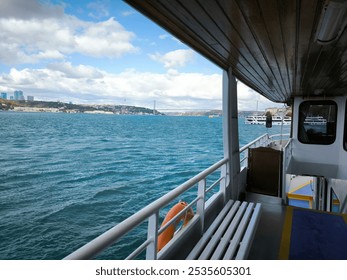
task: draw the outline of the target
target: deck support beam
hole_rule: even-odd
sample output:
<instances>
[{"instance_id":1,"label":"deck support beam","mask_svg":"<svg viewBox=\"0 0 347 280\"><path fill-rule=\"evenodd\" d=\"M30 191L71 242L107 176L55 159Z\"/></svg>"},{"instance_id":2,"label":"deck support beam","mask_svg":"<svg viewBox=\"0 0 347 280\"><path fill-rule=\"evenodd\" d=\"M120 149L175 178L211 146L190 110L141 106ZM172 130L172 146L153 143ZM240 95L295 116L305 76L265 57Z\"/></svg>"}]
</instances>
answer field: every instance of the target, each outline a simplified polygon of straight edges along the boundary
<instances>
[{"instance_id":1,"label":"deck support beam","mask_svg":"<svg viewBox=\"0 0 347 280\"><path fill-rule=\"evenodd\" d=\"M225 196L226 201L231 198L232 199L237 200L239 196L240 155L239 154L239 145L238 122L238 115L237 92L237 82L232 72L231 67L227 71L223 71L223 135L224 153L224 157L229 159L228 169L227 172L229 176L227 176L226 186L226 192Z\"/></svg>"}]
</instances>

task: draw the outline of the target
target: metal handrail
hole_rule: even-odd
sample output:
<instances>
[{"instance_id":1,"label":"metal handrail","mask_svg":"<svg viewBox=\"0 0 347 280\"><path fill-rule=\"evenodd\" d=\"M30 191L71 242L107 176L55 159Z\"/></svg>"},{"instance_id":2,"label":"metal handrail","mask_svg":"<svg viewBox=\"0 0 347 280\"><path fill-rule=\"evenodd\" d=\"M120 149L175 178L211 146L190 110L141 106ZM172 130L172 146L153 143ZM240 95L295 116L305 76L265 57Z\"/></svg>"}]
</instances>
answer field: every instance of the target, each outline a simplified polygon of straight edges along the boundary
<instances>
[{"instance_id":1,"label":"metal handrail","mask_svg":"<svg viewBox=\"0 0 347 280\"><path fill-rule=\"evenodd\" d=\"M284 133L286 134L278 134L270 135L269 138L272 139L276 137L286 136L290 136L290 134L288 133Z\"/></svg>"},{"instance_id":2,"label":"metal handrail","mask_svg":"<svg viewBox=\"0 0 347 280\"><path fill-rule=\"evenodd\" d=\"M138 256L141 253L147 248L147 246L151 244L152 240L148 239L144 242L128 256L125 260L131 260Z\"/></svg>"},{"instance_id":3,"label":"metal handrail","mask_svg":"<svg viewBox=\"0 0 347 280\"><path fill-rule=\"evenodd\" d=\"M227 163L229 159L224 158L203 171L155 201L145 207L128 218L107 231L75 251L64 258L65 260L80 259L90 259L110 246L114 243L121 237L135 228L168 204L202 180L215 171ZM145 241L146 245L147 241Z\"/></svg>"},{"instance_id":4,"label":"metal handrail","mask_svg":"<svg viewBox=\"0 0 347 280\"><path fill-rule=\"evenodd\" d=\"M205 192L207 193L209 192L215 187L224 179L225 179L225 177L221 177L217 180L207 188Z\"/></svg>"},{"instance_id":5,"label":"metal handrail","mask_svg":"<svg viewBox=\"0 0 347 280\"><path fill-rule=\"evenodd\" d=\"M211 174L228 162L228 158L224 158L203 171L155 201L145 207L128 218L107 231L88 243L67 256L64 259L68 260L73 259L90 259L92 258L116 242L120 238L134 229L152 216L158 214L161 209L197 184L204 180ZM136 249L129 255L127 259L135 257L149 246L155 244L157 236L167 227L176 221L180 215L186 211L200 200L204 200L204 195L198 194L196 198L184 209L173 218L164 228L156 229L154 236L148 238ZM241 148L240 153L245 152L250 147L263 145L269 140L279 135L268 136L268 134L264 134ZM223 176L206 189L206 185L205 188L204 193L208 192L225 178ZM158 222L158 217L154 219ZM245 157L241 162L245 161Z\"/></svg>"},{"instance_id":6,"label":"metal handrail","mask_svg":"<svg viewBox=\"0 0 347 280\"><path fill-rule=\"evenodd\" d=\"M241 166L242 164L248 158L247 151L250 148L254 147L258 147L266 145L270 143L274 138L286 136L285 137L290 136L290 134L280 134L268 135L267 133L257 138L251 142L241 148L240 149L240 154L243 153L244 153L247 155L243 157L245 158L240 159Z\"/></svg>"},{"instance_id":7,"label":"metal handrail","mask_svg":"<svg viewBox=\"0 0 347 280\"><path fill-rule=\"evenodd\" d=\"M241 148L240 149L240 153L244 152L246 150L250 147L254 145L258 142L264 138L264 139L268 140L270 138L268 134L267 133L257 138L251 142L247 144Z\"/></svg>"},{"instance_id":8,"label":"metal handrail","mask_svg":"<svg viewBox=\"0 0 347 280\"><path fill-rule=\"evenodd\" d=\"M248 156L248 149L252 147L257 147L262 146L267 143L270 139L270 137L267 133L257 138L251 142L240 148L240 155L243 154L244 156L244 157L240 159L240 163L241 167L242 168L248 165L243 165L244 161L247 160Z\"/></svg>"}]
</instances>

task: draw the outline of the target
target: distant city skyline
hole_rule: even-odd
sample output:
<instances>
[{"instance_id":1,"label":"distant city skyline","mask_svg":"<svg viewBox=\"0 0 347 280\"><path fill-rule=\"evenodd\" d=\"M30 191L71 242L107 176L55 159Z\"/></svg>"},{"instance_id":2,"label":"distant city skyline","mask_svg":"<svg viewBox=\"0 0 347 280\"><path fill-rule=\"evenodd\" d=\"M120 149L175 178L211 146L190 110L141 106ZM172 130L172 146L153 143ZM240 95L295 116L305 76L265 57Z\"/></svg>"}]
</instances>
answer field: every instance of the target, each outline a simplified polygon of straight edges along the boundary
<instances>
[{"instance_id":1,"label":"distant city skyline","mask_svg":"<svg viewBox=\"0 0 347 280\"><path fill-rule=\"evenodd\" d=\"M52 0L48 1L26 0L24 6L22 0L1 0L0 5L0 37L1 41L0 64L0 92L12 92L19 90L40 100L58 100L82 104L124 104L147 107L153 107L153 101L156 100L156 107L177 109L186 108L222 109L222 70L178 40L122 1L97 0L88 2L80 0ZM239 110L255 110L257 101L260 110L275 105L239 82Z\"/></svg>"},{"instance_id":2,"label":"distant city skyline","mask_svg":"<svg viewBox=\"0 0 347 280\"><path fill-rule=\"evenodd\" d=\"M59 99L55 100L36 99L34 96L30 95L25 96L23 91L15 90L11 96L6 92L0 92L0 98L7 100L22 101L36 101L57 102L61 102L70 104L74 103L70 101L63 101ZM163 108L165 107L159 108L156 107L156 100L153 100L153 107L147 106L140 106L138 107L152 108L155 110L167 112L176 112L203 111L207 111L220 110L222 109L199 108ZM252 108L251 106L245 110L239 109L239 111L262 111L266 109L273 108L280 108L279 104L275 104L273 107L259 108L259 100L255 100L255 107ZM137 106L132 104L118 103L102 103L104 104L98 103L76 103L74 104L97 105L122 105Z\"/></svg>"},{"instance_id":3,"label":"distant city skyline","mask_svg":"<svg viewBox=\"0 0 347 280\"><path fill-rule=\"evenodd\" d=\"M0 98L7 100L17 100L21 101L25 100L30 101L34 101L34 96L30 95L27 96L27 98L26 100L23 91L19 90L15 90L13 93L13 95L10 95L6 92L1 92L0 94Z\"/></svg>"}]
</instances>

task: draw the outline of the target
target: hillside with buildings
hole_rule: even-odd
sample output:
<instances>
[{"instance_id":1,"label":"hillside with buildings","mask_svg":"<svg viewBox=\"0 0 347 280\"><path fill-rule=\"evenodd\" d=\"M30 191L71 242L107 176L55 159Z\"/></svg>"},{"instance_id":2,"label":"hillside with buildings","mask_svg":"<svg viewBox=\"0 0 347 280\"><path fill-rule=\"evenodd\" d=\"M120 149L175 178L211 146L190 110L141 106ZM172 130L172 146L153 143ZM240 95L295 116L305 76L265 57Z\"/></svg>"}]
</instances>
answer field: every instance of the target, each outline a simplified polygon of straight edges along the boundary
<instances>
[{"instance_id":1,"label":"hillside with buildings","mask_svg":"<svg viewBox=\"0 0 347 280\"><path fill-rule=\"evenodd\" d=\"M0 98L0 110L7 111L7 110L23 112L49 112L60 113L58 112L67 113L78 113L101 114L116 114L139 115L163 115L159 111L147 108L141 107L122 105L86 105L67 103L61 102L41 101L19 100L9 100Z\"/></svg>"},{"instance_id":2,"label":"hillside with buildings","mask_svg":"<svg viewBox=\"0 0 347 280\"><path fill-rule=\"evenodd\" d=\"M164 115L164 114L154 109L124 105L88 105L67 103L56 101L58 102L48 101L34 101L34 96L28 96L25 98L23 91L18 90L13 92L13 96L3 92L0 93L0 110L4 111L8 110L26 112L53 112L76 113L103 114L120 114L143 115ZM283 108L267 108L264 112L246 111L240 111L238 116L243 117L252 114L266 115L271 114L272 116L277 115L292 116L292 112L291 107L287 107ZM209 111L192 111L170 112L165 113L165 115L177 116L201 116L218 117L222 116L222 110L211 110Z\"/></svg>"}]
</instances>

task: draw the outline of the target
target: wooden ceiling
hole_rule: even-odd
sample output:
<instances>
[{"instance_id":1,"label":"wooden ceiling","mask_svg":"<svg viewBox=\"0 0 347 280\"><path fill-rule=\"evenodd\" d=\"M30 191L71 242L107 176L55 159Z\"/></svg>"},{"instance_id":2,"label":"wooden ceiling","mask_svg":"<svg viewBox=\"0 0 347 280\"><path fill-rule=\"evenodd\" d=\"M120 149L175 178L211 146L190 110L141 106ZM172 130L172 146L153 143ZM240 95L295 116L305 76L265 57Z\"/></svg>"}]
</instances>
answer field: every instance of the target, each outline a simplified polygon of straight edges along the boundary
<instances>
[{"instance_id":1,"label":"wooden ceiling","mask_svg":"<svg viewBox=\"0 0 347 280\"><path fill-rule=\"evenodd\" d=\"M308 97L312 96L347 95L347 33L346 29L337 40L329 44L318 44L316 38L316 34L326 3L322 0L190 0L124 0L129 4L170 32L176 37L213 62L226 70L231 67L234 74L238 79L272 101L290 103L293 97L298 96ZM331 16L330 20L337 19Z\"/></svg>"}]
</instances>

